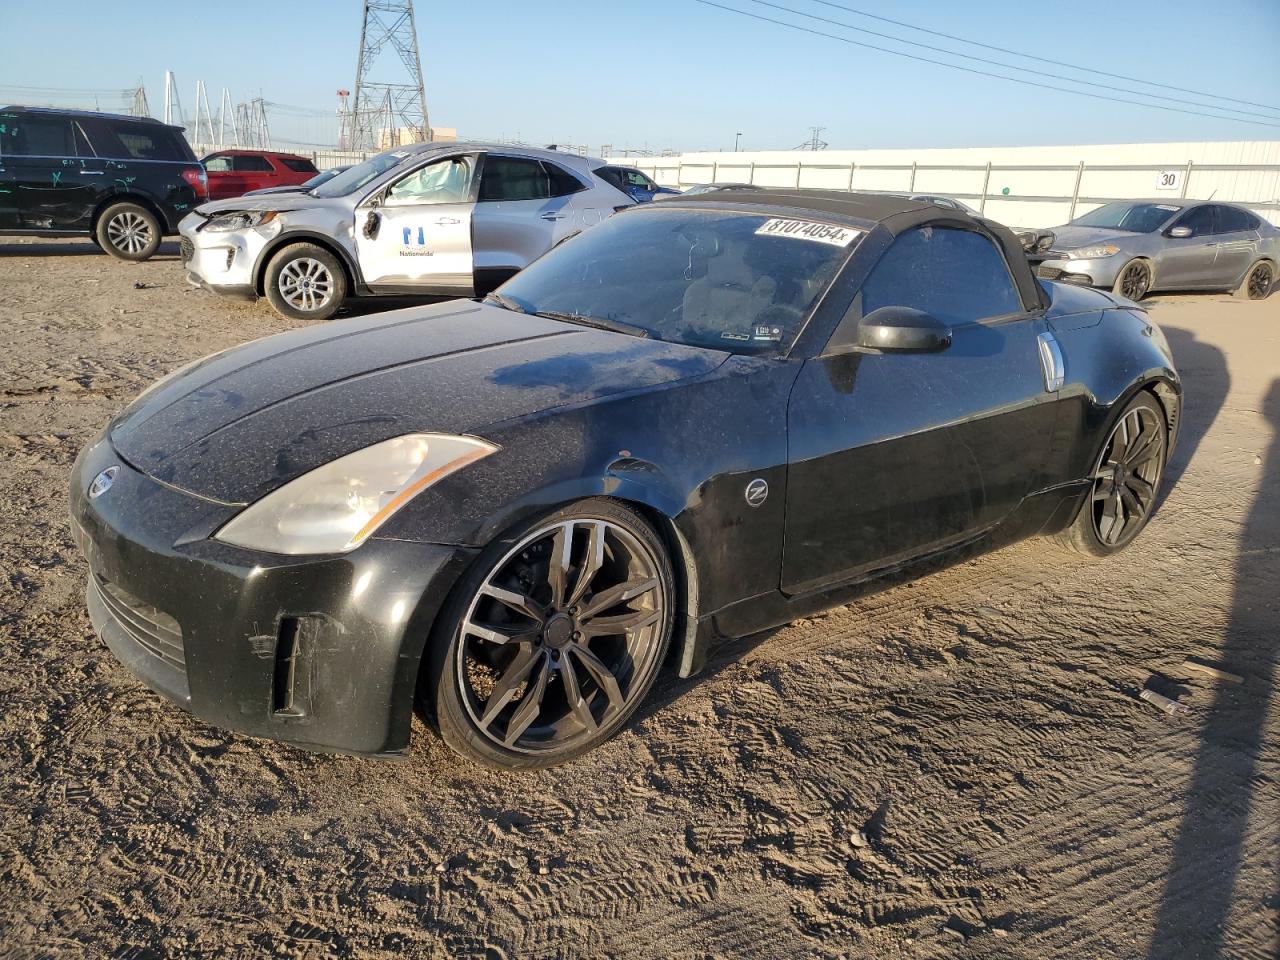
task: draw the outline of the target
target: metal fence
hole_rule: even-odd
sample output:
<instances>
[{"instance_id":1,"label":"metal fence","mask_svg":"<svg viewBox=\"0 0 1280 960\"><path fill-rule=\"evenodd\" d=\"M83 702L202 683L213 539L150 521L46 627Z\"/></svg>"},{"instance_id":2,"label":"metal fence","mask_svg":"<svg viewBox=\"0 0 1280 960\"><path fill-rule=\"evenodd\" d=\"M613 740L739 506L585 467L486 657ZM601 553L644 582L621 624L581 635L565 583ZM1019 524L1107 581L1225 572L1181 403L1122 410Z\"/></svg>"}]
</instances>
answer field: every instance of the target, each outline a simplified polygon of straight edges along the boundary
<instances>
[{"instance_id":1,"label":"metal fence","mask_svg":"<svg viewBox=\"0 0 1280 960\"><path fill-rule=\"evenodd\" d=\"M625 160L664 184L683 188L701 183L740 182L774 187L831 189L884 194L939 194L962 200L987 216L1013 226L1040 226L1065 222L1106 202L1139 197L1210 198L1236 203L1280 226L1280 163L1199 163L1189 160L1179 165L1078 163L1072 164L931 164L916 163L880 164L805 162L759 162L730 156L663 163L656 159Z\"/></svg>"}]
</instances>

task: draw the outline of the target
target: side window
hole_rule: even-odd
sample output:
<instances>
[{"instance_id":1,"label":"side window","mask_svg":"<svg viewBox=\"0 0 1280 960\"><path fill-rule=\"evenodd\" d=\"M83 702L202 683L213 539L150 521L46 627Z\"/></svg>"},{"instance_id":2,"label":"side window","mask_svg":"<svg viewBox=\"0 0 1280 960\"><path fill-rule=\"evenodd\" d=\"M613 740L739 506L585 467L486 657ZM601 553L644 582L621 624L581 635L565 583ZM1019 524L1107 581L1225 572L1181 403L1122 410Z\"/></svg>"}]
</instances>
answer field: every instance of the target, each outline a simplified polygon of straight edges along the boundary
<instances>
[{"instance_id":1,"label":"side window","mask_svg":"<svg viewBox=\"0 0 1280 960\"><path fill-rule=\"evenodd\" d=\"M255 155L236 155L231 158L232 162L232 169L237 172L272 172L273 168L269 160L264 157Z\"/></svg>"},{"instance_id":2,"label":"side window","mask_svg":"<svg viewBox=\"0 0 1280 960\"><path fill-rule=\"evenodd\" d=\"M388 200L394 200L404 204L434 204L464 202L469 201L472 170L472 161L470 157L454 157L433 162L417 169L394 183L388 193Z\"/></svg>"},{"instance_id":3,"label":"side window","mask_svg":"<svg viewBox=\"0 0 1280 960\"><path fill-rule=\"evenodd\" d=\"M575 176L556 164L544 161L543 166L549 178L550 188L550 196L555 197L566 196L586 189L585 185Z\"/></svg>"},{"instance_id":4,"label":"side window","mask_svg":"<svg viewBox=\"0 0 1280 960\"><path fill-rule=\"evenodd\" d=\"M1203 205L1194 208L1177 220L1172 226L1182 226L1190 228L1192 238L1204 236L1215 233L1215 207L1211 205Z\"/></svg>"},{"instance_id":5,"label":"side window","mask_svg":"<svg viewBox=\"0 0 1280 960\"><path fill-rule=\"evenodd\" d=\"M649 177L637 170L629 169L624 172L625 183L629 187L637 187L644 190L651 191L656 190L656 184Z\"/></svg>"},{"instance_id":6,"label":"side window","mask_svg":"<svg viewBox=\"0 0 1280 960\"><path fill-rule=\"evenodd\" d=\"M280 160L289 170L302 173L315 173L319 172L315 166L309 161L303 158L287 157L281 157Z\"/></svg>"},{"instance_id":7,"label":"side window","mask_svg":"<svg viewBox=\"0 0 1280 960\"><path fill-rule=\"evenodd\" d=\"M1258 221L1246 211L1232 206L1221 205L1217 207L1218 223L1218 232L1225 233L1248 231L1257 229Z\"/></svg>"},{"instance_id":8,"label":"side window","mask_svg":"<svg viewBox=\"0 0 1280 960\"><path fill-rule=\"evenodd\" d=\"M903 306L918 309L948 324L960 325L1023 312L1023 306L1003 257L995 245L982 234L965 230L926 226L911 230L898 237L872 270L861 290L863 316L883 306Z\"/></svg>"},{"instance_id":9,"label":"side window","mask_svg":"<svg viewBox=\"0 0 1280 960\"><path fill-rule=\"evenodd\" d=\"M7 118L4 124L5 131L0 137L0 154L52 157L70 157L76 155L72 135L72 124L68 119L59 117L44 117L26 114L15 120Z\"/></svg>"},{"instance_id":10,"label":"side window","mask_svg":"<svg viewBox=\"0 0 1280 960\"><path fill-rule=\"evenodd\" d=\"M479 201L511 201L545 199L550 196L549 178L541 163L535 160L520 158L497 156L490 154L486 160L481 180Z\"/></svg>"},{"instance_id":11,"label":"side window","mask_svg":"<svg viewBox=\"0 0 1280 960\"><path fill-rule=\"evenodd\" d=\"M622 175L623 171L616 167L604 166L593 171L595 175L606 181L606 182L620 190L624 190L625 186Z\"/></svg>"},{"instance_id":12,"label":"side window","mask_svg":"<svg viewBox=\"0 0 1280 960\"><path fill-rule=\"evenodd\" d=\"M209 156L203 161L207 172L228 172L232 170L231 158L223 155Z\"/></svg>"},{"instance_id":13,"label":"side window","mask_svg":"<svg viewBox=\"0 0 1280 960\"><path fill-rule=\"evenodd\" d=\"M145 129L138 124L115 124L112 128L127 157L142 160L169 160L180 159L169 131L163 128L152 130Z\"/></svg>"}]
</instances>

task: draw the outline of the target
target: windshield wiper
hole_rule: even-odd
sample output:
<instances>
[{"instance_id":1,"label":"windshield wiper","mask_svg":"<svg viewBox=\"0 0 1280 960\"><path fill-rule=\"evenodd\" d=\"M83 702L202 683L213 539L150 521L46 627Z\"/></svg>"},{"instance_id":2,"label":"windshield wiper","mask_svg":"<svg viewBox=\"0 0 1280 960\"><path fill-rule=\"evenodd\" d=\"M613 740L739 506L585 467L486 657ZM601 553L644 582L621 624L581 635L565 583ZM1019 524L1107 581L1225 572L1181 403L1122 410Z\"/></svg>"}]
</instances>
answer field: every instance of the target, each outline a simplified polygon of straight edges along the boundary
<instances>
[{"instance_id":1,"label":"windshield wiper","mask_svg":"<svg viewBox=\"0 0 1280 960\"><path fill-rule=\"evenodd\" d=\"M554 311L538 311L533 314L539 317L567 322L642 338L650 338L650 332L647 328L619 321L582 315L568 312Z\"/></svg>"},{"instance_id":2,"label":"windshield wiper","mask_svg":"<svg viewBox=\"0 0 1280 960\"><path fill-rule=\"evenodd\" d=\"M511 298L496 292L489 292L483 299L484 302L489 302L494 303L505 309L522 314L528 314L529 311Z\"/></svg>"}]
</instances>

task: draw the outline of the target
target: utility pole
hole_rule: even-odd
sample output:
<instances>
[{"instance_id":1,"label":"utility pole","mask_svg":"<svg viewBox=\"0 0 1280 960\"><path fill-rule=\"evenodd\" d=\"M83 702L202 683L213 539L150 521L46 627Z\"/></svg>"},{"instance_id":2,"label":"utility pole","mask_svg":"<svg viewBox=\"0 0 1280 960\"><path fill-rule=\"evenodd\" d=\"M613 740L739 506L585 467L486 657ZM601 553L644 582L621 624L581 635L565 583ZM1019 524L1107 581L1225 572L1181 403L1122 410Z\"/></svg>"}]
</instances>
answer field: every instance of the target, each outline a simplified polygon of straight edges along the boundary
<instances>
[{"instance_id":1,"label":"utility pole","mask_svg":"<svg viewBox=\"0 0 1280 960\"><path fill-rule=\"evenodd\" d=\"M194 135L191 139L193 143L211 146L214 142L213 121L204 80L198 80L196 85L195 100L195 123Z\"/></svg>"},{"instance_id":2,"label":"utility pole","mask_svg":"<svg viewBox=\"0 0 1280 960\"><path fill-rule=\"evenodd\" d=\"M739 145L742 134L741 132L737 132L735 136L735 141L734 152L739 152Z\"/></svg>"},{"instance_id":3,"label":"utility pole","mask_svg":"<svg viewBox=\"0 0 1280 960\"><path fill-rule=\"evenodd\" d=\"M185 123L173 72L165 71L165 103L163 115L163 121L167 124L174 124L185 127Z\"/></svg>"},{"instance_id":4,"label":"utility pole","mask_svg":"<svg viewBox=\"0 0 1280 960\"><path fill-rule=\"evenodd\" d=\"M350 113L351 122L344 138L349 150L370 150L400 143L402 128L413 143L431 139L412 0L363 0L363 18L353 107ZM372 76L379 56L388 46L393 50L406 77L398 82L375 81ZM382 144L384 128L387 142Z\"/></svg>"}]
</instances>

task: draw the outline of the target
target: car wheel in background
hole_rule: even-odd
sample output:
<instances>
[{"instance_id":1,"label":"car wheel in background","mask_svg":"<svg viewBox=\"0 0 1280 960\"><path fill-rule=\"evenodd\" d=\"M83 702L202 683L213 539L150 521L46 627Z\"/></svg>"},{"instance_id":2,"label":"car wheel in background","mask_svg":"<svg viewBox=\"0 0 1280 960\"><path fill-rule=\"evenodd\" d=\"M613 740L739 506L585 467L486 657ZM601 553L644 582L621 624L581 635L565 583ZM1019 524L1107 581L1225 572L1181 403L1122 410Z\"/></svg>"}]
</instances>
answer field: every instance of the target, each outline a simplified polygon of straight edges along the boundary
<instances>
[{"instance_id":1,"label":"car wheel in background","mask_svg":"<svg viewBox=\"0 0 1280 960\"><path fill-rule=\"evenodd\" d=\"M268 265L264 281L265 294L272 307L281 315L291 319L326 320L333 316L345 300L347 292L346 276L337 258L327 250L315 244L301 243L287 246L275 254Z\"/></svg>"},{"instance_id":2,"label":"car wheel in background","mask_svg":"<svg viewBox=\"0 0 1280 960\"><path fill-rule=\"evenodd\" d=\"M95 232L96 243L105 251L118 258L130 261L144 261L154 255L161 242L162 230L157 218L147 209L136 204L124 202L111 205L99 217Z\"/></svg>"},{"instance_id":3,"label":"car wheel in background","mask_svg":"<svg viewBox=\"0 0 1280 960\"><path fill-rule=\"evenodd\" d=\"M1276 283L1276 266L1273 262L1264 260L1254 263L1246 273L1240 285L1235 292L1236 297L1251 300L1262 300L1267 298L1274 290Z\"/></svg>"},{"instance_id":4,"label":"car wheel in background","mask_svg":"<svg viewBox=\"0 0 1280 960\"><path fill-rule=\"evenodd\" d=\"M615 501L591 498L526 523L491 544L461 580L438 623L419 697L420 709L433 717L446 743L464 757L501 769L536 769L564 762L593 748L621 728L650 689L670 646L674 616L674 576L661 538L641 516Z\"/></svg>"},{"instance_id":5,"label":"car wheel in background","mask_svg":"<svg viewBox=\"0 0 1280 960\"><path fill-rule=\"evenodd\" d=\"M1117 276L1112 289L1113 293L1134 301L1139 301L1148 293L1151 287L1153 277L1150 263L1145 260L1137 259L1125 264Z\"/></svg>"},{"instance_id":6,"label":"car wheel in background","mask_svg":"<svg viewBox=\"0 0 1280 960\"><path fill-rule=\"evenodd\" d=\"M1092 485L1088 497L1071 526L1057 537L1061 542L1084 554L1101 557L1117 552L1129 544L1146 525L1155 507L1168 450L1168 429L1163 409L1151 394L1142 391L1127 405L1110 432L1091 474Z\"/></svg>"}]
</instances>

